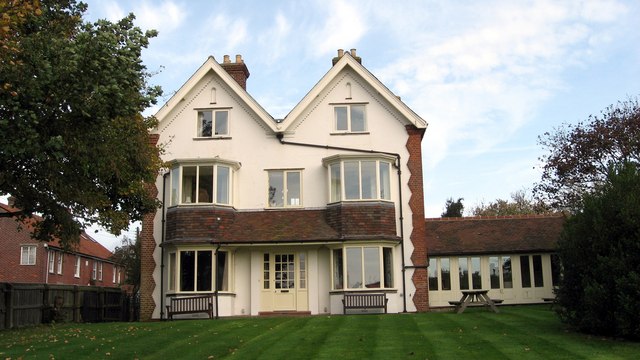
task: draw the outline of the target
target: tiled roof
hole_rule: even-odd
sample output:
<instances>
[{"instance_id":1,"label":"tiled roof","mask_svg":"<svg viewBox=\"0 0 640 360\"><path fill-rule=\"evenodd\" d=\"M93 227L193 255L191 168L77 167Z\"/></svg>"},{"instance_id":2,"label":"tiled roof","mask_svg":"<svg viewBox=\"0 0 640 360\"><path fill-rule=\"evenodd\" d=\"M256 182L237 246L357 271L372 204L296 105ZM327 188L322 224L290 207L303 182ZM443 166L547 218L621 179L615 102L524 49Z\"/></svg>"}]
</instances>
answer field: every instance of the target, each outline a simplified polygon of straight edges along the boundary
<instances>
[{"instance_id":1,"label":"tiled roof","mask_svg":"<svg viewBox=\"0 0 640 360\"><path fill-rule=\"evenodd\" d=\"M484 254L493 253L540 252L552 251L557 248L557 242L560 236L565 219L563 215L535 215L492 217L435 218L425 220L427 248L429 255Z\"/></svg>"},{"instance_id":2,"label":"tiled roof","mask_svg":"<svg viewBox=\"0 0 640 360\"><path fill-rule=\"evenodd\" d=\"M30 219L22 222L22 230L18 230L18 224L16 218L12 217L0 217L0 222L2 231L0 235L3 241L9 240L24 243L33 243L37 241L31 238L31 232L33 228L30 222L42 219L38 216L34 216ZM80 240L78 246L72 249L73 252L82 254L90 257L94 257L108 260L113 253L83 231L80 236ZM21 210L5 204L0 203L0 213L9 213L18 212ZM47 244L51 247L61 248L58 238L53 240Z\"/></svg>"}]
</instances>

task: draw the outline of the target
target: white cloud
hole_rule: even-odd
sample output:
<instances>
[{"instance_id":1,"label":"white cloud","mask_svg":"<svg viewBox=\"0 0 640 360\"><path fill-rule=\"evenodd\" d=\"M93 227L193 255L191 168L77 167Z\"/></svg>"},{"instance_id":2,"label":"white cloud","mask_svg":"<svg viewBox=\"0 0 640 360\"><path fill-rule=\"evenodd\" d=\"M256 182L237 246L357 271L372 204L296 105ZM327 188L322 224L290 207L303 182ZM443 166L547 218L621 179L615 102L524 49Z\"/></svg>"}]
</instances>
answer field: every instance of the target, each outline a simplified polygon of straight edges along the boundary
<instances>
[{"instance_id":1,"label":"white cloud","mask_svg":"<svg viewBox=\"0 0 640 360\"><path fill-rule=\"evenodd\" d=\"M136 15L136 24L144 30L153 29L157 30L162 33L173 31L182 25L186 15L185 9L187 8L186 6L177 4L171 1L164 1L158 5L144 0L141 4L136 4L133 11Z\"/></svg>"},{"instance_id":2,"label":"white cloud","mask_svg":"<svg viewBox=\"0 0 640 360\"><path fill-rule=\"evenodd\" d=\"M318 15L322 12L326 17L321 28L311 32L309 42L312 52L316 56L323 56L335 52L336 49L347 47L356 47L357 43L365 34L367 30L366 20L363 17L366 12L363 4L359 4L338 0L320 2L323 8L318 10Z\"/></svg>"}]
</instances>

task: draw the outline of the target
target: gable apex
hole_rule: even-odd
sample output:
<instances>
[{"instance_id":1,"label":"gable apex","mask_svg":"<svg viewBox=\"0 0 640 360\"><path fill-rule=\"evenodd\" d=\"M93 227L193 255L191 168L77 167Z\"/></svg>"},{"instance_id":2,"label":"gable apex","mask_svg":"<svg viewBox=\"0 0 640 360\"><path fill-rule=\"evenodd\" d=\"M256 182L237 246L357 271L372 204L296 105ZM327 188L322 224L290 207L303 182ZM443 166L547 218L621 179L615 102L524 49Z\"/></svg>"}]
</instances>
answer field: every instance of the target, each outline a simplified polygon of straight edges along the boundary
<instances>
[{"instance_id":1,"label":"gable apex","mask_svg":"<svg viewBox=\"0 0 640 360\"><path fill-rule=\"evenodd\" d=\"M265 127L274 132L278 131L275 120L243 87L222 65L218 63L211 54L206 60L191 76L171 97L157 112L155 116L158 120L158 125L153 132L159 131L163 126L167 116L175 106L179 104L189 92L193 90L198 83L211 71L218 76L224 84L228 86L231 90L239 99L245 103L247 107L257 114L258 118L264 123ZM246 78L249 73L243 60L242 62L243 71L246 70ZM237 55L236 59L241 59L240 55Z\"/></svg>"}]
</instances>

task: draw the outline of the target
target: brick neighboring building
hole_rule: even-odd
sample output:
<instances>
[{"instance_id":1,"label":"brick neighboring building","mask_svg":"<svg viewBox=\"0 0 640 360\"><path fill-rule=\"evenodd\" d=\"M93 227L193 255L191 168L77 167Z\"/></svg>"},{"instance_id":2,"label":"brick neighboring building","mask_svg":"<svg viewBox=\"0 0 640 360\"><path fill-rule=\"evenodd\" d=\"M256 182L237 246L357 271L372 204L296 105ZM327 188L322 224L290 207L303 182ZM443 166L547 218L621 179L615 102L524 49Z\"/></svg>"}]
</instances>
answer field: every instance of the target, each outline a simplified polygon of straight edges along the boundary
<instances>
[{"instance_id":1,"label":"brick neighboring building","mask_svg":"<svg viewBox=\"0 0 640 360\"><path fill-rule=\"evenodd\" d=\"M65 251L56 240L46 243L40 242L31 238L30 232L31 228L28 222L19 224L15 217L0 216L0 282L17 283L55 284L112 287L119 287L124 281L125 271L111 260L112 252L107 249L84 232L80 236L78 247L69 251ZM20 210L9 205L0 203L0 213L6 214L16 212ZM37 221L38 217L34 217L31 221ZM22 229L17 228L20 224Z\"/></svg>"}]
</instances>

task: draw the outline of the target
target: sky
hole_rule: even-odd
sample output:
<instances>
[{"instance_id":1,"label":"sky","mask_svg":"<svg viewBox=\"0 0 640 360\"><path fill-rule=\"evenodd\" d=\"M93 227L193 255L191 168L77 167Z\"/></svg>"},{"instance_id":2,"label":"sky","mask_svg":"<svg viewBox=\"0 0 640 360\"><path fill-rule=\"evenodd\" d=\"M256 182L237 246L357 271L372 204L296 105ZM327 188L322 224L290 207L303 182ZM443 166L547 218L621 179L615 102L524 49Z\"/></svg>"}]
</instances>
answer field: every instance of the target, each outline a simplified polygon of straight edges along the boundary
<instances>
[{"instance_id":1,"label":"sky","mask_svg":"<svg viewBox=\"0 0 640 360\"><path fill-rule=\"evenodd\" d=\"M338 49L356 49L361 63L429 124L422 143L426 217L439 217L448 198L463 198L466 210L480 203L509 198L516 191L529 190L540 180L543 149L538 143L538 136L569 123L573 124L598 114L608 106L640 94L640 2L636 0L545 0L397 1L319 0L301 1L89 0L85 21L105 18L114 22L132 12L139 28L159 30L141 56L147 69L155 74L149 83L163 87L164 95L159 101L159 107L187 80L211 54L221 63L223 56L241 54L250 72L246 90L275 118L283 118L327 72ZM120 242L113 237L101 231L91 235L112 250ZM156 107L147 110L147 115L156 113Z\"/></svg>"}]
</instances>

